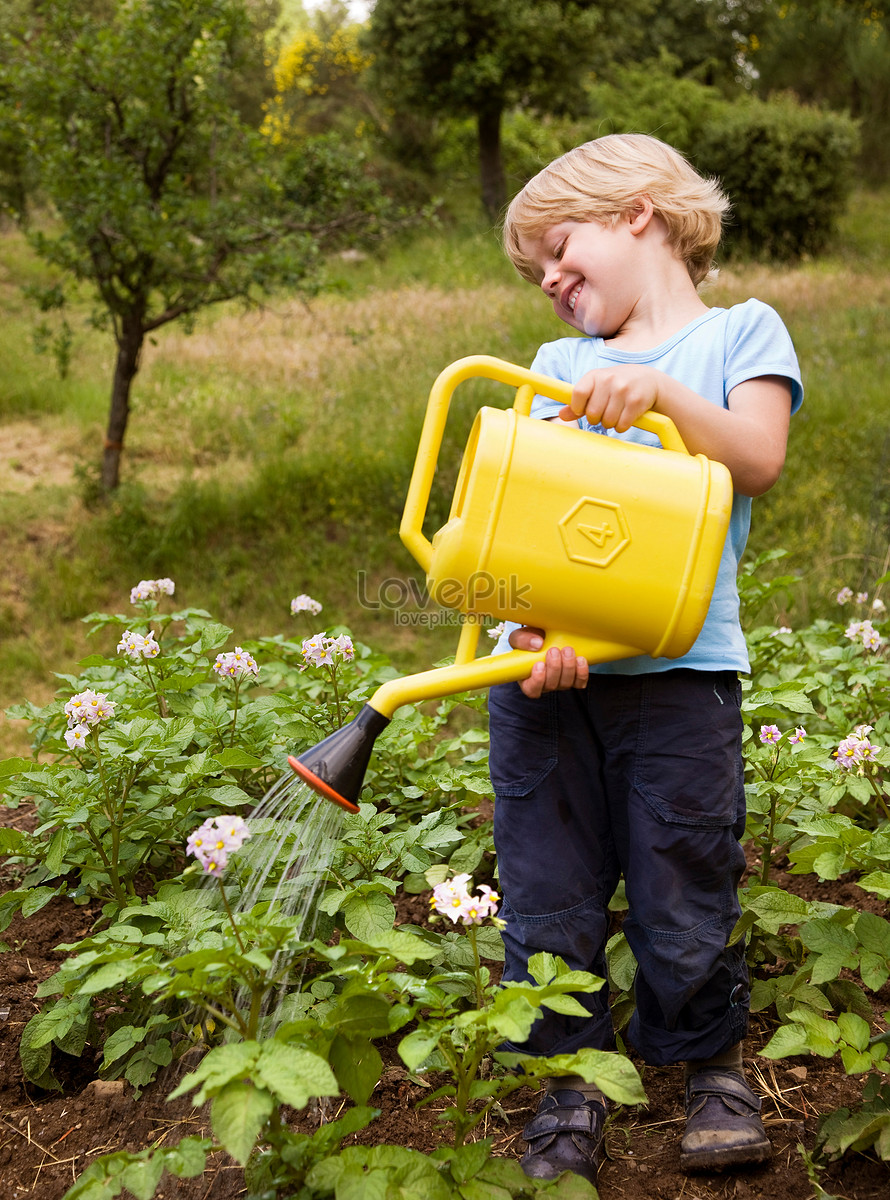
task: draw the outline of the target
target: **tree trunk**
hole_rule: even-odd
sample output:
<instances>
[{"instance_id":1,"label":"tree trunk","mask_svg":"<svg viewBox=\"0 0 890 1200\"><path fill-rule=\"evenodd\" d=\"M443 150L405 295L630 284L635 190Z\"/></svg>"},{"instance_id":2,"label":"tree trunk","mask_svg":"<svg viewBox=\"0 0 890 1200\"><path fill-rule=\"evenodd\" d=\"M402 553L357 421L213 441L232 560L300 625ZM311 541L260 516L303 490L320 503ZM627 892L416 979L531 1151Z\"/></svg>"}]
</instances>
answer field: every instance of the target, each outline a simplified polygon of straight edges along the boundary
<instances>
[{"instance_id":1,"label":"tree trunk","mask_svg":"<svg viewBox=\"0 0 890 1200\"><path fill-rule=\"evenodd\" d=\"M123 319L118 344L108 423L104 447L101 472L101 485L104 492L108 493L116 489L119 483L120 461L129 414L129 398L132 381L138 371L140 354L144 338L144 331L141 315L128 315Z\"/></svg>"},{"instance_id":2,"label":"tree trunk","mask_svg":"<svg viewBox=\"0 0 890 1200\"><path fill-rule=\"evenodd\" d=\"M506 184L501 153L501 126L502 108L498 106L480 111L477 116L477 124L482 202L489 217L494 220L498 219L506 202Z\"/></svg>"}]
</instances>

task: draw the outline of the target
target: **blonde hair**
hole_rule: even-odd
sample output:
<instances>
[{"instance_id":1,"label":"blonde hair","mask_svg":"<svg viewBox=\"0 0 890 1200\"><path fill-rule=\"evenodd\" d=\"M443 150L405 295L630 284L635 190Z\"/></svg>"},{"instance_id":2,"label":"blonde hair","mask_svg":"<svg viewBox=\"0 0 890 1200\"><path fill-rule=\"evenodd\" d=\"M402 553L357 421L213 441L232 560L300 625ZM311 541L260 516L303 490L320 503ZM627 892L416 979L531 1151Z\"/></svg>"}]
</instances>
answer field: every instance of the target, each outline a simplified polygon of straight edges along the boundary
<instances>
[{"instance_id":1,"label":"blonde hair","mask_svg":"<svg viewBox=\"0 0 890 1200\"><path fill-rule=\"evenodd\" d=\"M713 257L720 240L723 218L731 206L716 180L702 177L679 152L658 139L644 134L613 134L582 144L552 162L527 183L508 206L503 225L503 246L518 272L530 282L539 283L535 267L522 246L539 239L550 227L563 221L595 221L614 226L621 217L632 211L635 198L645 194L667 227L669 244L684 262L696 286L706 278L713 265Z\"/></svg>"}]
</instances>

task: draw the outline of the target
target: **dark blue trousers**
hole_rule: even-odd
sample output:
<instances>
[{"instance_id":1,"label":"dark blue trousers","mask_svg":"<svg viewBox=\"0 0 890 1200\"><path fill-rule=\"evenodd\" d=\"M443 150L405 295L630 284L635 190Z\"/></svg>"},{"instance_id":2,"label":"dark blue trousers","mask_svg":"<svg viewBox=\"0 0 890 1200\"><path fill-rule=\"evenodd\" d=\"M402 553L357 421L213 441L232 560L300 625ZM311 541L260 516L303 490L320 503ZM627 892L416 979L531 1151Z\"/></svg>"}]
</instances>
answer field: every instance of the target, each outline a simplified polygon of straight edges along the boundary
<instances>
[{"instance_id":1,"label":"dark blue trousers","mask_svg":"<svg viewBox=\"0 0 890 1200\"><path fill-rule=\"evenodd\" d=\"M587 689L556 692L530 701L516 684L499 685L490 692L491 775L496 798L494 824L506 949L505 979L528 979L527 958L541 950L561 956L571 968L606 976L605 947L609 930L609 902L623 874L629 906L623 928L637 961L636 1009L628 1031L629 1040L646 1062L656 1066L714 1056L743 1039L748 1024L748 979L742 942L728 949L726 942L740 914L737 889L745 863L740 843L745 821L740 710L741 690L735 673L680 669L638 676L593 675ZM527 1042L514 1048L538 1055L572 1052L584 1046L605 1049L615 1046L606 986L598 994L578 997L590 1013L588 1019L543 1010Z\"/></svg>"}]
</instances>

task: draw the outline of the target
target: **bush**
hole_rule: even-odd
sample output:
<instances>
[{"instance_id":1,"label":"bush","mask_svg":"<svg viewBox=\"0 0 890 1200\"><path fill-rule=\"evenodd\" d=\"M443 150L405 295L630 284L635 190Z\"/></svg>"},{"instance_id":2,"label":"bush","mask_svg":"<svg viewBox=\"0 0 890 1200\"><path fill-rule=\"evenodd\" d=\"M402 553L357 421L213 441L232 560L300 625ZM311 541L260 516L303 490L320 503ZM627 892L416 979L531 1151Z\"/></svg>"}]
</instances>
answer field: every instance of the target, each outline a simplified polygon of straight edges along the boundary
<instances>
[{"instance_id":1,"label":"bush","mask_svg":"<svg viewBox=\"0 0 890 1200\"><path fill-rule=\"evenodd\" d=\"M819 111L785 95L766 101L747 96L729 103L714 89L671 73L671 60L616 70L611 81L597 83L588 94L593 118L582 135L593 138L609 132L644 132L654 134L688 156L702 173L719 177L733 204L733 215L725 236L729 252L786 260L818 252L826 246L845 205L852 182L859 141L858 124L846 115Z\"/></svg>"},{"instance_id":2,"label":"bush","mask_svg":"<svg viewBox=\"0 0 890 1200\"><path fill-rule=\"evenodd\" d=\"M727 246L734 252L786 260L820 252L827 244L844 209L851 186L859 139L857 123L843 114L823 112L801 105L788 96L764 102L752 98L723 107L707 122L697 138L693 158L699 170L719 177L732 202L734 215L727 234Z\"/></svg>"},{"instance_id":3,"label":"bush","mask_svg":"<svg viewBox=\"0 0 890 1200\"><path fill-rule=\"evenodd\" d=\"M592 117L585 137L592 137L621 132L641 132L650 133L673 146L686 156L693 156L705 129L727 105L717 90L685 77L677 77L672 71L672 59L666 57L661 61L616 68L608 81L597 82L587 94Z\"/></svg>"}]
</instances>

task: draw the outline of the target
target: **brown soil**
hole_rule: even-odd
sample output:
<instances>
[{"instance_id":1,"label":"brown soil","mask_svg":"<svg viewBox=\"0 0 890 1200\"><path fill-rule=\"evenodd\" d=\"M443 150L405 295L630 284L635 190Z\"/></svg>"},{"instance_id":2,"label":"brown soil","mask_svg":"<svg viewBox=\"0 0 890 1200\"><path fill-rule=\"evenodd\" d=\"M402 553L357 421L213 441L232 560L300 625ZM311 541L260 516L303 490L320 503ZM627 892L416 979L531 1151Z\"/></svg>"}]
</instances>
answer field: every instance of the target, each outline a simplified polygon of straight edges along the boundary
<instances>
[{"instance_id":1,"label":"brown soil","mask_svg":"<svg viewBox=\"0 0 890 1200\"><path fill-rule=\"evenodd\" d=\"M137 1100L130 1085L96 1079L97 1055L54 1058L54 1069L64 1084L63 1093L41 1091L23 1080L17 1051L22 1028L40 1005L33 997L37 984L54 972L63 956L53 947L86 934L95 913L59 900L27 919L17 918L3 936L10 950L0 956L0 1197L5 1200L59 1200L81 1172L101 1153L174 1144L187 1135L209 1135L207 1111L194 1109L185 1098L166 1103L174 1082L169 1075L147 1088ZM765 1022L755 1021L745 1049L750 1079L764 1098L765 1122L774 1145L774 1157L767 1167L735 1176L704 1175L689 1178L679 1171L677 1142L682 1128L682 1068L642 1069L649 1105L638 1110L617 1110L607 1135L608 1157L601 1170L599 1188L603 1200L682 1200L809 1200L815 1193L796 1145L813 1149L819 1115L861 1101L861 1079L849 1078L835 1061L803 1057L774 1063L756 1056L769 1033ZM384 1048L387 1066L370 1102L382 1112L371 1128L355 1136L359 1142L399 1144L428 1153L443 1141L434 1106L414 1108L426 1090L408 1081L392 1046ZM828 1167L820 1181L825 1190L848 1200L885 1200L890 1194L890 1168L873 1158L856 1154ZM246 1195L242 1171L222 1152L212 1158L204 1175L194 1180L163 1179L156 1196L186 1200L229 1200ZM534 1110L535 1093L526 1088L509 1097L503 1114L479 1134L493 1137L497 1154L517 1157L522 1151L521 1129ZM863 897L848 881L822 885L808 877L806 886L823 900L851 903ZM334 1107L301 1113L296 1124L306 1131L337 1112ZM424 901L407 897L404 921L417 921ZM890 1008L890 988L875 997L876 1016ZM28 814L7 810L0 819L24 826ZM804 881L783 876L775 882L795 888Z\"/></svg>"}]
</instances>

